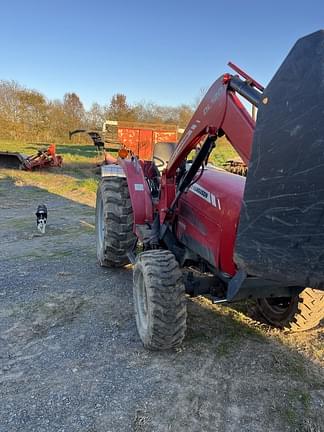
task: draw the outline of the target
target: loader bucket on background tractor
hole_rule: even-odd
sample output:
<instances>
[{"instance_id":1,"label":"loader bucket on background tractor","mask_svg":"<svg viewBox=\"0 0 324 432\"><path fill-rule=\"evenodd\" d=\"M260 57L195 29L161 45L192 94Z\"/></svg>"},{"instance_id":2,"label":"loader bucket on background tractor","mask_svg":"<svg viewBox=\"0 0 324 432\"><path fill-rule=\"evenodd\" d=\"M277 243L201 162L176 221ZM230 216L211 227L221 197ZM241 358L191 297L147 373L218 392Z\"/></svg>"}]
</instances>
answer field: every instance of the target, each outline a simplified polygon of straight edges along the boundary
<instances>
[{"instance_id":1,"label":"loader bucket on background tractor","mask_svg":"<svg viewBox=\"0 0 324 432\"><path fill-rule=\"evenodd\" d=\"M26 159L22 154L13 152L0 152L0 168L19 169L21 169Z\"/></svg>"},{"instance_id":2,"label":"loader bucket on background tractor","mask_svg":"<svg viewBox=\"0 0 324 432\"><path fill-rule=\"evenodd\" d=\"M298 40L265 90L259 108L251 157L242 207L235 251L235 261L239 268L249 274L298 286L324 289L324 29Z\"/></svg>"}]
</instances>

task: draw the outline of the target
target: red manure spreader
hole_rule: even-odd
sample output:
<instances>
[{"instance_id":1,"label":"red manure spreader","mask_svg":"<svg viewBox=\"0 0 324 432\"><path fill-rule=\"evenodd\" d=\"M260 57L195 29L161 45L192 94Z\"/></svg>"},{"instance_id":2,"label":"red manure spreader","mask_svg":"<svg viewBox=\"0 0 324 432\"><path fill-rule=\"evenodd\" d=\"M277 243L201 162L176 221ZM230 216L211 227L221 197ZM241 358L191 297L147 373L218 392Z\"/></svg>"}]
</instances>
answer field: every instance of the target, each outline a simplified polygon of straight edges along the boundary
<instances>
[{"instance_id":1,"label":"red manure spreader","mask_svg":"<svg viewBox=\"0 0 324 432\"><path fill-rule=\"evenodd\" d=\"M118 158L116 164L102 166L102 177L97 191L96 220L97 254L101 266L120 267L133 262L133 293L137 328L144 346L153 350L173 348L181 344L186 332L186 295L207 295L216 303L253 298L265 319L273 325L295 331L308 329L317 325L323 317L324 293L324 142L324 31L319 31L298 40L266 88L232 63L235 74L225 73L216 80L201 102L178 143L155 144L152 161L134 157ZM207 163L212 149L217 150L217 140L225 135L249 170L246 177L224 171ZM241 99L246 100L258 109L257 122L253 120Z\"/></svg>"},{"instance_id":2,"label":"red manure spreader","mask_svg":"<svg viewBox=\"0 0 324 432\"><path fill-rule=\"evenodd\" d=\"M88 134L96 147L99 154L103 154L104 158L102 164L107 164L116 163L116 157L111 153L119 153L126 157L131 156L135 156L140 159L152 160L154 147L156 143L163 143L167 146L170 141L173 142L177 140L179 135L183 130L178 128L176 125L164 124L145 123L125 121L108 120L104 123L102 131L89 130L83 129L77 129L69 132L69 139L75 134L84 133Z\"/></svg>"}]
</instances>

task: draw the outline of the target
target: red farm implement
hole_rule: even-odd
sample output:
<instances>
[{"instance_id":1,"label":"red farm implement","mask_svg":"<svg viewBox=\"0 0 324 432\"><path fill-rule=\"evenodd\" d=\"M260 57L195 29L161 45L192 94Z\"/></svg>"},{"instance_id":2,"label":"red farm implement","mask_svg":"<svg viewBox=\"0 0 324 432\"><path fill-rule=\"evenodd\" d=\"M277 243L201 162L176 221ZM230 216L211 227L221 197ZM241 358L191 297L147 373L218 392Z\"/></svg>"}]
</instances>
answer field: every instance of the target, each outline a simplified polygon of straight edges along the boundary
<instances>
[{"instance_id":1,"label":"red farm implement","mask_svg":"<svg viewBox=\"0 0 324 432\"><path fill-rule=\"evenodd\" d=\"M147 160L151 160L153 156L153 150L156 143L165 143L166 148L170 143L175 143L178 139L183 130L178 128L177 125L130 122L122 121L110 121L105 121L102 131L94 131L82 129L73 130L69 134L70 138L77 133L87 133L97 148L99 152L104 152L104 164L116 163L117 159L110 153L118 153L121 149L124 157L131 156L135 156L140 159Z\"/></svg>"},{"instance_id":2,"label":"red farm implement","mask_svg":"<svg viewBox=\"0 0 324 432\"><path fill-rule=\"evenodd\" d=\"M108 121L104 123L104 131L106 138L106 142L113 144L118 143L128 150L138 158L144 160L151 160L153 155L153 151L155 143L171 142L175 142L178 140L179 130L176 125L155 124L119 121Z\"/></svg>"},{"instance_id":3,"label":"red farm implement","mask_svg":"<svg viewBox=\"0 0 324 432\"><path fill-rule=\"evenodd\" d=\"M56 154L56 147L53 143L46 149L38 150L37 154L30 156L26 156L16 152L0 152L0 168L7 168L20 169L30 171L37 169L41 169L49 167L61 167L63 162L63 158L59 155Z\"/></svg>"}]
</instances>

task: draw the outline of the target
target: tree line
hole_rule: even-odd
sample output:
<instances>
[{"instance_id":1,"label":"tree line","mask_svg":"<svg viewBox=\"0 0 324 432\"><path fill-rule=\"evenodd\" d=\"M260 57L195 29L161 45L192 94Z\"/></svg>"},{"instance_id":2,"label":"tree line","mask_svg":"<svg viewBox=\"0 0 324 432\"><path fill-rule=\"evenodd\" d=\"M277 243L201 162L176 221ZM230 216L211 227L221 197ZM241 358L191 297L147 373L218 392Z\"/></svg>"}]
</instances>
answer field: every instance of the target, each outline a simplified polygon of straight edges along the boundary
<instances>
[{"instance_id":1,"label":"tree line","mask_svg":"<svg viewBox=\"0 0 324 432\"><path fill-rule=\"evenodd\" d=\"M28 89L14 81L1 80L0 85L0 139L7 139L37 142L55 142L59 143L66 142L70 130L81 128L88 129L101 130L105 120L123 120L132 121L176 124L180 127L185 127L193 113L195 107L184 104L175 107L169 106L163 106L153 103L141 102L133 104L129 104L125 95L120 93L114 94L105 106L94 102L88 111L86 110L79 96L73 92L65 94L62 100L50 100L36 90Z\"/></svg>"}]
</instances>

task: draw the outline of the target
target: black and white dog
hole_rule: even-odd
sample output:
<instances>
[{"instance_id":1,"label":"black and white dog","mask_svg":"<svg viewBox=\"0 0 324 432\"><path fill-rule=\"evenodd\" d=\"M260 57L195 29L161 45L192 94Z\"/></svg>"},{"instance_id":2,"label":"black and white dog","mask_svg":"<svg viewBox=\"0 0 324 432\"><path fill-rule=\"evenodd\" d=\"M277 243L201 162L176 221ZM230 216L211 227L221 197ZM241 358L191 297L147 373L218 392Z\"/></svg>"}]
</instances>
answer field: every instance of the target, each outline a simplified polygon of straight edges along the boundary
<instances>
[{"instance_id":1,"label":"black and white dog","mask_svg":"<svg viewBox=\"0 0 324 432\"><path fill-rule=\"evenodd\" d=\"M45 232L45 231L47 220L47 209L46 205L42 204L40 204L37 208L36 214L37 220L37 228L43 235Z\"/></svg>"}]
</instances>

